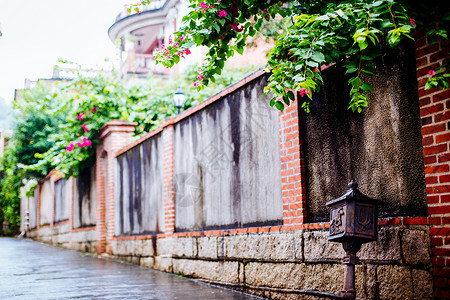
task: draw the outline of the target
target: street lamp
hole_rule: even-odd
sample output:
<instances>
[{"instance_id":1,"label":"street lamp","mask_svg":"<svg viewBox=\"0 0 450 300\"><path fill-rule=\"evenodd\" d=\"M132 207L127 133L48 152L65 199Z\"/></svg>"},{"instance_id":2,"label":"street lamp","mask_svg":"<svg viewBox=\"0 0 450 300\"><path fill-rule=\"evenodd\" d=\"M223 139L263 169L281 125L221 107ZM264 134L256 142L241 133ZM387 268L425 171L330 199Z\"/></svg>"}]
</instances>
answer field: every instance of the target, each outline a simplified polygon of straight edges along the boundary
<instances>
[{"instance_id":1,"label":"street lamp","mask_svg":"<svg viewBox=\"0 0 450 300\"><path fill-rule=\"evenodd\" d=\"M175 98L173 98L175 106L178 110L177 114L179 114L181 110L182 106L183 107L186 100L186 98L181 88L179 86L175 92L174 97Z\"/></svg>"},{"instance_id":2,"label":"street lamp","mask_svg":"<svg viewBox=\"0 0 450 300\"><path fill-rule=\"evenodd\" d=\"M307 9L304 7L303 7L301 3L299 3L296 9L297 11L301 11L299 12L301 13L295 12L291 15L291 21L294 26L295 24L294 19L296 18L294 17L302 14L307 14Z\"/></svg>"}]
</instances>

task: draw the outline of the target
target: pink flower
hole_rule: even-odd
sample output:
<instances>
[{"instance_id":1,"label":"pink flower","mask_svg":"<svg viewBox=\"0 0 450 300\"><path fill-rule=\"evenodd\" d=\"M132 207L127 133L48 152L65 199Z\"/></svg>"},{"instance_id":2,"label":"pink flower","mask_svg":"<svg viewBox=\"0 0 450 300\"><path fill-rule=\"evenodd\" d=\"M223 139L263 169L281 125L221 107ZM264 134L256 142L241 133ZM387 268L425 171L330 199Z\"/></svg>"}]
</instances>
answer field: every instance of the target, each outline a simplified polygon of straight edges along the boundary
<instances>
[{"instance_id":1,"label":"pink flower","mask_svg":"<svg viewBox=\"0 0 450 300\"><path fill-rule=\"evenodd\" d=\"M77 145L82 148L83 147L85 146L84 143L82 143L78 142Z\"/></svg>"},{"instance_id":2,"label":"pink flower","mask_svg":"<svg viewBox=\"0 0 450 300\"><path fill-rule=\"evenodd\" d=\"M245 27L239 26L237 22L233 22L235 23L230 24L230 28L234 29L237 32L241 32L245 29L243 28Z\"/></svg>"},{"instance_id":3,"label":"pink flower","mask_svg":"<svg viewBox=\"0 0 450 300\"><path fill-rule=\"evenodd\" d=\"M430 70L429 72L428 70L428 75L432 76L436 73L435 70Z\"/></svg>"},{"instance_id":4,"label":"pink flower","mask_svg":"<svg viewBox=\"0 0 450 300\"><path fill-rule=\"evenodd\" d=\"M414 19L412 18L410 18L410 21L413 27L416 27L416 24Z\"/></svg>"},{"instance_id":5,"label":"pink flower","mask_svg":"<svg viewBox=\"0 0 450 300\"><path fill-rule=\"evenodd\" d=\"M74 145L71 141L70 143L66 148L68 152L69 152L73 151Z\"/></svg>"},{"instance_id":6,"label":"pink flower","mask_svg":"<svg viewBox=\"0 0 450 300\"><path fill-rule=\"evenodd\" d=\"M181 41L183 41L185 38L185 36L183 35L178 39Z\"/></svg>"},{"instance_id":7,"label":"pink flower","mask_svg":"<svg viewBox=\"0 0 450 300\"><path fill-rule=\"evenodd\" d=\"M78 115L77 118L81 121L82 121L85 114L86 113L82 113Z\"/></svg>"},{"instance_id":8,"label":"pink flower","mask_svg":"<svg viewBox=\"0 0 450 300\"><path fill-rule=\"evenodd\" d=\"M178 48L179 47L179 43L177 41L174 45L175 48Z\"/></svg>"},{"instance_id":9,"label":"pink flower","mask_svg":"<svg viewBox=\"0 0 450 300\"><path fill-rule=\"evenodd\" d=\"M193 86L196 87L200 86L200 83L196 81L197 82L194 82Z\"/></svg>"},{"instance_id":10,"label":"pink flower","mask_svg":"<svg viewBox=\"0 0 450 300\"><path fill-rule=\"evenodd\" d=\"M97 108L95 105L92 109L92 113L95 113L97 109Z\"/></svg>"},{"instance_id":11,"label":"pink flower","mask_svg":"<svg viewBox=\"0 0 450 300\"><path fill-rule=\"evenodd\" d=\"M203 80L204 79L204 75L202 74L201 74L196 78L199 80Z\"/></svg>"},{"instance_id":12,"label":"pink flower","mask_svg":"<svg viewBox=\"0 0 450 300\"><path fill-rule=\"evenodd\" d=\"M89 140L88 140L83 144L86 144L84 145L88 147L92 145L90 144L93 143Z\"/></svg>"},{"instance_id":13,"label":"pink flower","mask_svg":"<svg viewBox=\"0 0 450 300\"><path fill-rule=\"evenodd\" d=\"M208 9L208 7L205 2L201 2L200 7L202 9Z\"/></svg>"},{"instance_id":14,"label":"pink flower","mask_svg":"<svg viewBox=\"0 0 450 300\"><path fill-rule=\"evenodd\" d=\"M224 10L220 11L219 10L218 17L221 18L226 17L227 16L227 12Z\"/></svg>"},{"instance_id":15,"label":"pink flower","mask_svg":"<svg viewBox=\"0 0 450 300\"><path fill-rule=\"evenodd\" d=\"M189 49L185 49L184 52L187 56L188 55L192 53L191 52Z\"/></svg>"},{"instance_id":16,"label":"pink flower","mask_svg":"<svg viewBox=\"0 0 450 300\"><path fill-rule=\"evenodd\" d=\"M82 126L85 132L88 132L89 131L86 125L84 123L83 126Z\"/></svg>"},{"instance_id":17,"label":"pink flower","mask_svg":"<svg viewBox=\"0 0 450 300\"><path fill-rule=\"evenodd\" d=\"M308 95L310 92L310 91L304 88L300 88L299 91L301 97L304 97L304 95Z\"/></svg>"}]
</instances>

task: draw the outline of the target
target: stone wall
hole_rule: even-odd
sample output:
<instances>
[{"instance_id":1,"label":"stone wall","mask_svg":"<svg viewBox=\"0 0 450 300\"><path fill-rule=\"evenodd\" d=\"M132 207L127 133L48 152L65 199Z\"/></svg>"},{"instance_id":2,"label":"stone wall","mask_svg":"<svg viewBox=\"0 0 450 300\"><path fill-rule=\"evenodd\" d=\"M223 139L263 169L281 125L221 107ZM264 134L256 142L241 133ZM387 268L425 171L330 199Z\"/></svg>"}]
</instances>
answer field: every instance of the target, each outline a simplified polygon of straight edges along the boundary
<instances>
[{"instance_id":1,"label":"stone wall","mask_svg":"<svg viewBox=\"0 0 450 300\"><path fill-rule=\"evenodd\" d=\"M78 251L96 253L96 242L97 238L96 236L95 227L88 228L81 230L71 230L69 222L64 222L54 226L47 226L31 231L28 235L28 237L46 243L56 246L62 247Z\"/></svg>"},{"instance_id":2,"label":"stone wall","mask_svg":"<svg viewBox=\"0 0 450 300\"><path fill-rule=\"evenodd\" d=\"M328 232L324 230L306 230L295 231L278 231L235 234L224 230L220 235L215 232L205 232L192 236L179 234L174 236L157 238L153 237L132 238L115 240L113 246L113 257L156 269L202 280L274 299L308 299L308 292L319 291L338 294L343 286L344 267L341 262L345 254L340 244L328 242ZM356 284L358 296L362 299L433 299L433 292L429 238L429 228L425 225L404 225L380 226L378 241L363 245L358 254L360 261L356 268Z\"/></svg>"}]
</instances>

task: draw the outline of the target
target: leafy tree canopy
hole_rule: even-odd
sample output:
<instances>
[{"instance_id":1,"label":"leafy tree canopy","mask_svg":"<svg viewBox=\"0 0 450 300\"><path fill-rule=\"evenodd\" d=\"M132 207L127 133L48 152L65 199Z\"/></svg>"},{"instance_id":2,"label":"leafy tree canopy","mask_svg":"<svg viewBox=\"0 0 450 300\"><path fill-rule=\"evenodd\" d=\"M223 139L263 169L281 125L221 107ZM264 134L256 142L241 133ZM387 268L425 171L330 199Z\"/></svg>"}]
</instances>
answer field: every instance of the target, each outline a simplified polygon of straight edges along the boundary
<instances>
[{"instance_id":1,"label":"leafy tree canopy","mask_svg":"<svg viewBox=\"0 0 450 300\"><path fill-rule=\"evenodd\" d=\"M426 28L428 34L447 38L447 29L441 25L450 20L450 14L445 2L432 2L397 0L354 0L330 1L308 0L302 1L302 6L296 1L262 0L204 0L190 0L190 13L183 18L184 26L170 38L167 44L162 46L157 56L157 61L170 68L190 52L189 47L202 46L209 48L199 79L194 84L200 89L212 82L221 74L227 60L237 52L242 54L248 40L262 30L265 21L282 17L291 17L293 22L287 23L286 33L280 36L269 56L267 69L271 74L266 91L275 94L269 103L281 110L295 99L293 91L299 91L300 96L305 99L302 105L307 112L312 93L318 91L322 83L321 66L343 61L348 74L352 75L348 82L351 87L349 109L360 112L368 103L368 92L373 88L364 81L364 76L372 76L375 66L374 61L380 54L380 45L385 44L395 48L402 39L414 39L414 29L419 25ZM434 86L447 87L448 68L444 67L436 71Z\"/></svg>"}]
</instances>

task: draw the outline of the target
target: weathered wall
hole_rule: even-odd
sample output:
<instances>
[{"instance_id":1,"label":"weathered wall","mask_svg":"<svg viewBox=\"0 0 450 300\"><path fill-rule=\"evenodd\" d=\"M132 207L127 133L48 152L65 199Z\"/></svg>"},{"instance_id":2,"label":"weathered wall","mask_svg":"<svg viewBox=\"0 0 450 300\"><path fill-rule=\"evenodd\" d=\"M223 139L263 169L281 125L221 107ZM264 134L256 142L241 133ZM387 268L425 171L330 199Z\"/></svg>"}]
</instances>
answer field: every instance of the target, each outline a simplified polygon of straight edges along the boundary
<instances>
[{"instance_id":1,"label":"weathered wall","mask_svg":"<svg viewBox=\"0 0 450 300\"><path fill-rule=\"evenodd\" d=\"M95 228L91 228L88 230L70 230L70 222L64 222L54 226L47 226L43 228L32 230L27 236L31 238L43 242L57 246L79 251L95 253L96 249L97 238Z\"/></svg>"},{"instance_id":2,"label":"weathered wall","mask_svg":"<svg viewBox=\"0 0 450 300\"><path fill-rule=\"evenodd\" d=\"M160 232L164 231L163 175L161 136L157 135L121 155L117 157L115 184L115 236L142 234Z\"/></svg>"},{"instance_id":3,"label":"weathered wall","mask_svg":"<svg viewBox=\"0 0 450 300\"><path fill-rule=\"evenodd\" d=\"M53 200L52 181L51 177L49 177L44 180L39 190L40 194L39 199L40 199L39 212L39 225L47 225L51 223L52 222L53 206Z\"/></svg>"},{"instance_id":4,"label":"weathered wall","mask_svg":"<svg viewBox=\"0 0 450 300\"><path fill-rule=\"evenodd\" d=\"M360 190L370 197L381 200L383 204L380 208L380 216L427 216L423 160L421 141L420 119L415 68L414 48L411 42L392 53L387 53L377 64L377 69L374 76L367 79L374 89L369 95L370 99L369 105L360 115L348 109L349 91L346 87L349 76L345 76L345 68L333 66L323 72L324 85L320 92L314 96L311 105L311 113L303 114L305 142L306 146L308 206L308 219L312 221L329 220L328 209L324 203L342 195L347 183L354 179L359 183Z\"/></svg>"},{"instance_id":5,"label":"weathered wall","mask_svg":"<svg viewBox=\"0 0 450 300\"><path fill-rule=\"evenodd\" d=\"M94 164L94 166L80 173L78 177L73 179L74 183L73 199L73 228L80 228L84 227L95 226L96 222L96 205L97 201L96 190L96 169Z\"/></svg>"},{"instance_id":6,"label":"weathered wall","mask_svg":"<svg viewBox=\"0 0 450 300\"><path fill-rule=\"evenodd\" d=\"M67 179L62 178L55 182L54 204L55 206L55 222L65 221L69 219L70 212L70 208L69 197L72 192L71 187Z\"/></svg>"},{"instance_id":7,"label":"weathered wall","mask_svg":"<svg viewBox=\"0 0 450 300\"><path fill-rule=\"evenodd\" d=\"M176 230L198 230L210 228L237 227L246 227L259 224L273 225L282 223L282 211L280 169L278 116L276 111L267 107L268 98L261 95L266 82L266 77L262 76L244 87L220 99L206 108L175 124L174 152L175 220Z\"/></svg>"}]
</instances>

